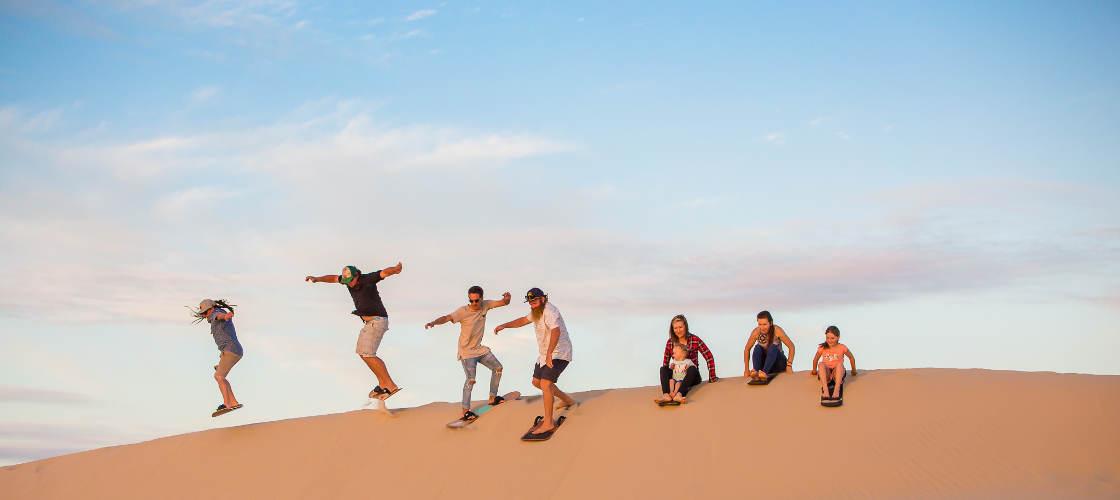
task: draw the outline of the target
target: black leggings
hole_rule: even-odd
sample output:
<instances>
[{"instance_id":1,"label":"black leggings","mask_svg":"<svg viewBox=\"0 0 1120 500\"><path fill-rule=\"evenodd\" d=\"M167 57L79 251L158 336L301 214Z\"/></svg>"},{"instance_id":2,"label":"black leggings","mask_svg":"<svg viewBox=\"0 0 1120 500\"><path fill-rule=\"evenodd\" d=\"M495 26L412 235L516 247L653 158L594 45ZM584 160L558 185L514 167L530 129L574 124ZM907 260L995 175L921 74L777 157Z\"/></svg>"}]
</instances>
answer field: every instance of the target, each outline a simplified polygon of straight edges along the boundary
<instances>
[{"instance_id":1,"label":"black leggings","mask_svg":"<svg viewBox=\"0 0 1120 500\"><path fill-rule=\"evenodd\" d=\"M686 396L690 389L702 381L698 368L694 366L691 366L687 369L685 378L680 383L679 393L683 396ZM669 386L669 382L672 377L672 369L667 366L662 366L660 371L661 386L664 394L670 393Z\"/></svg>"}]
</instances>

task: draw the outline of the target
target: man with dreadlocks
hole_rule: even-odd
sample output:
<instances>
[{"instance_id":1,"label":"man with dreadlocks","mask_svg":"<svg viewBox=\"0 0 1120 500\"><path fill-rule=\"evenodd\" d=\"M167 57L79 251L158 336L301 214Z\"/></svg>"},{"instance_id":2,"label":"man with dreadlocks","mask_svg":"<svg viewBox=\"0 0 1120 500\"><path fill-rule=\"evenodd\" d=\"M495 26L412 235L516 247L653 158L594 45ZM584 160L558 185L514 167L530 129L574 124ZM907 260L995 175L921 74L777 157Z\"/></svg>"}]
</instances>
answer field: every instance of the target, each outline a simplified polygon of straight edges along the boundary
<instances>
[{"instance_id":1,"label":"man with dreadlocks","mask_svg":"<svg viewBox=\"0 0 1120 500\"><path fill-rule=\"evenodd\" d=\"M244 353L242 346L238 340L232 320L234 316L233 307L222 300L205 299L200 302L199 309L195 312L196 322L204 320L210 323L211 333L220 352L219 363L214 366L215 371L214 375L224 402L212 413L212 417L216 417L240 408L242 404L237 401L227 377L232 368L242 357Z\"/></svg>"},{"instance_id":2,"label":"man with dreadlocks","mask_svg":"<svg viewBox=\"0 0 1120 500\"><path fill-rule=\"evenodd\" d=\"M355 351L377 378L378 384L369 394L370 398L386 399L402 389L391 379L385 364L377 355L378 348L388 328L388 315L377 288L377 283L393 275L398 274L403 270L403 263L398 264L375 272L364 274L355 266L346 266L339 275L306 276L305 281L313 283L337 283L345 285L351 296L355 307L353 314L361 318L363 325L358 337Z\"/></svg>"}]
</instances>

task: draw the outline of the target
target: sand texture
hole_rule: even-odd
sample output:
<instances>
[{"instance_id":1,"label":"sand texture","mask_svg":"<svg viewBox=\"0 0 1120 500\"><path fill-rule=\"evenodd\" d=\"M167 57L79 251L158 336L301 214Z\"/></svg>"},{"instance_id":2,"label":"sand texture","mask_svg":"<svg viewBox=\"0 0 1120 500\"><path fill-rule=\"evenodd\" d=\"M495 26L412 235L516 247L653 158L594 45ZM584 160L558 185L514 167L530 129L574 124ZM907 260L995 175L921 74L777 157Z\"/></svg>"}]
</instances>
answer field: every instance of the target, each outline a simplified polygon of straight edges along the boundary
<instances>
[{"instance_id":1,"label":"sand texture","mask_svg":"<svg viewBox=\"0 0 1120 500\"><path fill-rule=\"evenodd\" d=\"M438 403L396 411L394 417L367 410L218 429L68 455L0 469L0 499L103 499L462 498L800 498L825 495L834 498L1120 498L1120 377L979 370L911 369L864 371L847 386L843 408L821 408L815 381L804 372L783 374L768 386L754 387L737 377L699 386L687 406L660 409L651 400L661 392L653 387L593 391L575 394L582 404L550 442L525 444L518 439L541 409L537 390L515 386L529 397L498 408L464 430L445 429L458 404Z\"/></svg>"}]
</instances>

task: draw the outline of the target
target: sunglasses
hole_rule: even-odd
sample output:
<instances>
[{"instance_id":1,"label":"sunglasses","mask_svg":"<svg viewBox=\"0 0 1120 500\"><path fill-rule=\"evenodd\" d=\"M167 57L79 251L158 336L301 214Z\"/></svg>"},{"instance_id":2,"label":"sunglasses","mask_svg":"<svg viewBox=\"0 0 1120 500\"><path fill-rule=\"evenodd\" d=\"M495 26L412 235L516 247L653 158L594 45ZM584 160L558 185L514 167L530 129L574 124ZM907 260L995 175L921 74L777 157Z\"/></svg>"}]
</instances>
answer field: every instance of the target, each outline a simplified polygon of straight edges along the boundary
<instances>
[{"instance_id":1,"label":"sunglasses","mask_svg":"<svg viewBox=\"0 0 1120 500\"><path fill-rule=\"evenodd\" d=\"M469 299L469 303L472 304L480 303L481 301L481 299Z\"/></svg>"}]
</instances>

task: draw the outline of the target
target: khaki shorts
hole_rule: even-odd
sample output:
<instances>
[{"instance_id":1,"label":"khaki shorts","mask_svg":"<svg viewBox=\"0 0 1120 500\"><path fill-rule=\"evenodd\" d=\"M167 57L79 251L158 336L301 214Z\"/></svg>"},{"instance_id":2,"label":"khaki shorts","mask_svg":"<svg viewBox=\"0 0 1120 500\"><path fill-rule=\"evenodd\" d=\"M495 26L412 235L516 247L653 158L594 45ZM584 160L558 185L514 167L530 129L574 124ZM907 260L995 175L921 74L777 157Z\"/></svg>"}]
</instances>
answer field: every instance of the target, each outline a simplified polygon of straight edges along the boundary
<instances>
[{"instance_id":1,"label":"khaki shorts","mask_svg":"<svg viewBox=\"0 0 1120 500\"><path fill-rule=\"evenodd\" d=\"M216 373L224 377L228 375L234 365L239 362L242 356L226 351L222 351L220 355L219 364L214 366Z\"/></svg>"},{"instance_id":2,"label":"khaki shorts","mask_svg":"<svg viewBox=\"0 0 1120 500\"><path fill-rule=\"evenodd\" d=\"M384 336L388 329L388 319L383 317L374 317L366 322L360 331L357 341L355 352L362 357L375 357L380 344Z\"/></svg>"}]
</instances>

